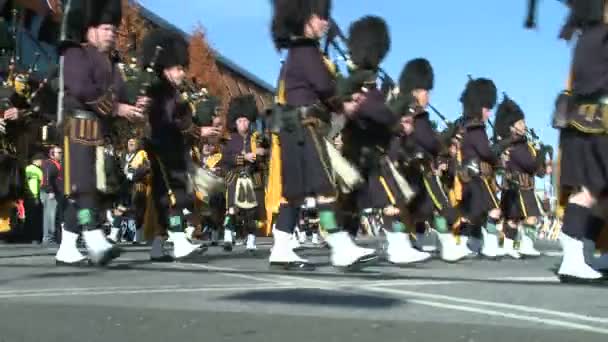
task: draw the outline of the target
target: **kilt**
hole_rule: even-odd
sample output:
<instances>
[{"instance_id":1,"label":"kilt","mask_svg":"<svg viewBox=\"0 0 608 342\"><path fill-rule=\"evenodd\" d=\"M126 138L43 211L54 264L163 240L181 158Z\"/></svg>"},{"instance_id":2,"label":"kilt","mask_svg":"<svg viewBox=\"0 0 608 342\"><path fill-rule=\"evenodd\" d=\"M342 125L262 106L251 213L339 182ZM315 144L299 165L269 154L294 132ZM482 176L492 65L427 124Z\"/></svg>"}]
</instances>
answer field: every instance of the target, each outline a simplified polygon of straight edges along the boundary
<instances>
[{"instance_id":1,"label":"kilt","mask_svg":"<svg viewBox=\"0 0 608 342\"><path fill-rule=\"evenodd\" d=\"M192 186L188 175L187 164L188 152L184 151L180 153L158 150L151 148L147 152L150 157L152 172L152 193L156 204L156 208L162 216L161 222L165 221L165 215L167 208L185 209L193 207L194 197ZM171 205L168 193L169 189L173 192L176 201L174 206Z\"/></svg>"},{"instance_id":2,"label":"kilt","mask_svg":"<svg viewBox=\"0 0 608 342\"><path fill-rule=\"evenodd\" d=\"M106 123L98 118L95 113L80 110L76 110L73 117L69 117L64 137L64 189L67 196L78 197L84 195L89 196L118 195L124 180L117 159L111 155L107 155L104 148L107 127Z\"/></svg>"},{"instance_id":3,"label":"kilt","mask_svg":"<svg viewBox=\"0 0 608 342\"><path fill-rule=\"evenodd\" d=\"M521 220L530 217L541 217L541 209L534 190L510 189L503 192L501 196L501 209L505 218L511 220Z\"/></svg>"},{"instance_id":4,"label":"kilt","mask_svg":"<svg viewBox=\"0 0 608 342\"><path fill-rule=\"evenodd\" d=\"M561 156L559 162L559 186L571 189L577 189L583 186L587 188L591 193L596 195L604 193L608 190L608 135L594 134L589 134L583 133L574 129L562 129L560 133L560 148Z\"/></svg>"},{"instance_id":5,"label":"kilt","mask_svg":"<svg viewBox=\"0 0 608 342\"><path fill-rule=\"evenodd\" d=\"M226 207L229 208L231 207L240 208L239 203L254 203L257 205L252 205L251 208L242 208L246 209L258 208L260 201L257 196L257 192L254 187L253 182L253 177L249 176L238 175L234 175L234 177L226 177L231 179L227 186L226 197ZM236 188L239 184L239 179L247 183L251 184L251 187L241 185L240 188Z\"/></svg>"},{"instance_id":6,"label":"kilt","mask_svg":"<svg viewBox=\"0 0 608 342\"><path fill-rule=\"evenodd\" d=\"M467 218L469 220L474 224L482 224L484 219L490 210L499 208L499 204L493 191L487 180L480 176L473 176L469 182L463 184L463 189L462 200L459 208L463 217Z\"/></svg>"},{"instance_id":7,"label":"kilt","mask_svg":"<svg viewBox=\"0 0 608 342\"><path fill-rule=\"evenodd\" d=\"M282 130L279 134L279 138L281 155L282 193L283 197L290 202L296 202L310 196L323 196L332 197L337 195L333 173L330 162L328 158L323 136L319 127L307 125L303 129L303 141L300 141L295 133Z\"/></svg>"},{"instance_id":8,"label":"kilt","mask_svg":"<svg viewBox=\"0 0 608 342\"><path fill-rule=\"evenodd\" d=\"M396 207L404 207L403 196L402 196L393 176L382 167L380 167L370 172L365 178L366 182L359 188L355 191L357 206L359 210L370 208L382 209L392 205Z\"/></svg>"}]
</instances>

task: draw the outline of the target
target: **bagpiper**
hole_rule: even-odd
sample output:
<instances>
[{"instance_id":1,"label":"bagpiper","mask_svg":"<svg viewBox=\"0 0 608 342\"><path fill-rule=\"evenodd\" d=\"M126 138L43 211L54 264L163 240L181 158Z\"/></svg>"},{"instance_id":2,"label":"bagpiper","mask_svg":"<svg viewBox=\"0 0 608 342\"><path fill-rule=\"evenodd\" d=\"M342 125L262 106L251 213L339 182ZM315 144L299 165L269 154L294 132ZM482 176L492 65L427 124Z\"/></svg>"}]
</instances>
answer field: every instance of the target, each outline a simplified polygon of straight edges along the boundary
<instances>
[{"instance_id":1,"label":"bagpiper","mask_svg":"<svg viewBox=\"0 0 608 342\"><path fill-rule=\"evenodd\" d=\"M337 267L347 267L377 259L375 250L356 246L348 233L340 229L336 213L336 202L339 191L334 177L333 158L328 158L328 148L331 143L326 140L324 133L328 132L331 121L331 112L354 113L359 105L353 101L345 105L336 95L336 85L335 78L325 61L319 45L319 40L328 29L331 4L331 0L275 0L273 4L272 36L278 50L287 50L287 56L281 72L279 90L285 103L272 115L277 115L281 122L279 137L280 149L273 145L273 153L280 153L282 196L284 200L279 209L274 232L274 243L269 260L271 265L310 269L311 264L295 254L290 245L293 231L296 225L300 206L306 197L314 197L319 214L321 228L328 232L327 241L331 249L331 263Z\"/></svg>"},{"instance_id":2,"label":"bagpiper","mask_svg":"<svg viewBox=\"0 0 608 342\"><path fill-rule=\"evenodd\" d=\"M64 14L64 24L70 31L62 45L61 51L66 67L63 71L63 107L67 117L64 127L64 155L65 170L64 179L67 201L65 211L65 226L60 247L56 255L57 264L78 265L86 259L77 249L77 238L82 231L90 258L95 264L103 265L120 255L120 250L109 243L101 228L100 215L103 211L102 200L105 195L114 193L118 190L108 186L107 180L114 177L106 172L113 172L105 166L105 137L110 135L107 119L117 116L131 120L143 120L144 99L140 99L136 105L127 105L124 83L119 70L111 58L116 39L116 30L121 21L121 0L83 0L72 4L71 9Z\"/></svg>"},{"instance_id":3,"label":"bagpiper","mask_svg":"<svg viewBox=\"0 0 608 342\"><path fill-rule=\"evenodd\" d=\"M355 82L348 85L355 99L360 102L359 110L350 115L342 131L342 137L344 145L342 150L346 158L353 162L362 174L364 182L355 193L357 205L360 212L366 209L378 209L382 212L383 226L387 242L387 258L389 262L401 265L423 261L431 257L428 253L420 252L411 246L405 226L400 217L411 198L409 184L402 182L389 152L391 141L399 127L399 116L386 105L384 94L379 90L376 83L379 65L390 49L390 38L387 25L381 17L367 16L351 24L349 31L348 45L352 63L352 71L347 82Z\"/></svg>"},{"instance_id":4,"label":"bagpiper","mask_svg":"<svg viewBox=\"0 0 608 342\"><path fill-rule=\"evenodd\" d=\"M265 152L258 144L258 132L252 132L250 125L257 119L258 111L254 97L251 94L233 98L229 104L228 115L228 128L230 132L229 139L225 144L223 148L221 167L226 174L225 180L227 185L226 198L226 204L227 210L224 225L224 249L232 251L233 239L232 235L237 228L241 228L246 235L246 249L252 251L256 249L255 241L259 214L258 207L262 199L258 199L254 185L254 174L259 166L258 160Z\"/></svg>"},{"instance_id":5,"label":"bagpiper","mask_svg":"<svg viewBox=\"0 0 608 342\"><path fill-rule=\"evenodd\" d=\"M499 140L506 138L512 138L512 143L506 149L507 157L503 181L501 199L501 208L506 221L503 225L503 233L506 239L519 241L519 250L511 249L510 243L506 243L505 254L515 258L522 256L532 257L541 255L534 247L534 242L536 238L536 225L541 214L541 209L535 191L535 177L538 173L540 167L544 167L544 157L526 138L526 126L524 113L514 101L506 97L497 108L494 127Z\"/></svg>"},{"instance_id":6,"label":"bagpiper","mask_svg":"<svg viewBox=\"0 0 608 342\"><path fill-rule=\"evenodd\" d=\"M459 173L459 177L463 182L462 200L459 208L463 217L461 233L469 236L469 245L471 250L489 258L496 258L499 253L499 232L497 227L501 219L501 210L497 199L494 168L500 165L500 156L509 143L509 139L502 140L495 150L491 148L486 131L486 124L496 103L497 91L493 82L488 79L480 78L468 81L460 100L463 106L464 130L461 148L462 154L462 166ZM505 249L513 246L513 240L505 239Z\"/></svg>"},{"instance_id":7,"label":"bagpiper","mask_svg":"<svg viewBox=\"0 0 608 342\"><path fill-rule=\"evenodd\" d=\"M559 180L560 190L569 195L564 213L562 231L559 238L564 254L557 274L563 282L587 282L601 279L603 275L599 271L608 269L608 257L605 255L599 258L594 257L596 242L600 229L598 224L603 221L594 218L606 218L605 194L608 189L608 175L605 170L608 163L608 135L605 115L608 98L608 83L606 79L608 72L608 66L602 56L608 48L608 43L605 38L608 34L608 26L606 21L608 8L604 0L571 0L569 4L571 9L569 18L562 32L562 38L569 40L575 31L580 33L574 50L571 79L572 89L558 98L558 105L553 122L553 126L560 129L560 151Z\"/></svg>"},{"instance_id":8,"label":"bagpiper","mask_svg":"<svg viewBox=\"0 0 608 342\"><path fill-rule=\"evenodd\" d=\"M180 92L180 86L186 77L185 68L189 65L188 44L181 35L167 30L160 29L149 32L143 41L143 54L141 62L144 67L153 69L157 78L149 90L148 95L151 101L148 112L150 128L150 137L146 148L152 171L152 192L160 226L167 231L169 238L173 243L172 258L183 259L200 250L201 246L193 243L187 238L185 231L187 217L191 214L194 198L193 184L188 173L190 164L192 163L190 137L202 135L203 130L193 123L193 114L189 103L184 101ZM164 252L162 239L158 235L153 241L150 258L154 261L166 261L170 260Z\"/></svg>"},{"instance_id":9,"label":"bagpiper","mask_svg":"<svg viewBox=\"0 0 608 342\"><path fill-rule=\"evenodd\" d=\"M437 232L440 246L442 259L449 262L455 262L465 257L469 253L466 249L458 247L452 229L457 222L458 217L456 210L452 207L440 181L438 177L441 172L437 161L442 148L441 140L432 126L427 108L430 102L430 93L434 85L434 76L433 69L429 61L423 58L417 58L406 63L400 77L400 96L402 101L407 104L405 108L413 118L413 132L410 139L415 146L414 151L415 156L410 156L411 162L405 170L407 178L416 190L416 196L408 207L408 213L412 216L411 221L415 223L417 240L421 239L428 221ZM417 231L421 228L422 232Z\"/></svg>"}]
</instances>

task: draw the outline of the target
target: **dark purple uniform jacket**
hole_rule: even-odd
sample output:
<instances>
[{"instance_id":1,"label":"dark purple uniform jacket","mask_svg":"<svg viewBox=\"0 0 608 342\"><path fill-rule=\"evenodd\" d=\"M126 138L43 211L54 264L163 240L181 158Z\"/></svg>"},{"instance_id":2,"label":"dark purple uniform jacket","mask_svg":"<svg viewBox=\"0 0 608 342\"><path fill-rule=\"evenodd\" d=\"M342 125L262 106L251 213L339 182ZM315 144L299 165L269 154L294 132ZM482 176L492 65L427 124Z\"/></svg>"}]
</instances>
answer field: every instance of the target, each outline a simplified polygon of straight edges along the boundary
<instances>
[{"instance_id":1,"label":"dark purple uniform jacket","mask_svg":"<svg viewBox=\"0 0 608 342\"><path fill-rule=\"evenodd\" d=\"M223 150L223 154L221 164L221 169L227 172L235 170L238 166L252 165L248 161L244 161L242 165L238 165L237 160L238 157L248 153L252 153L251 142L251 134L246 134L248 135L244 138L238 133L234 132L230 134L230 139L225 144Z\"/></svg>"},{"instance_id":2,"label":"dark purple uniform jacket","mask_svg":"<svg viewBox=\"0 0 608 342\"><path fill-rule=\"evenodd\" d=\"M335 81L325 64L317 41L307 40L298 43L294 46L290 48L284 67L284 76L287 104L293 106L309 106L320 102L333 107L330 101L335 94Z\"/></svg>"},{"instance_id":3,"label":"dark purple uniform jacket","mask_svg":"<svg viewBox=\"0 0 608 342\"><path fill-rule=\"evenodd\" d=\"M379 150L387 153L393 136L394 128L397 124L399 119L385 104L384 97L382 93L377 89L373 89L368 92L366 101L362 103L358 111L353 119L347 122L342 132L344 145L344 152L345 156L355 163L359 162L360 153L362 148L368 148L374 150L381 149Z\"/></svg>"},{"instance_id":4,"label":"dark purple uniform jacket","mask_svg":"<svg viewBox=\"0 0 608 342\"><path fill-rule=\"evenodd\" d=\"M87 45L68 48L64 53L64 81L65 87L64 104L65 108L68 112L77 109L95 112L100 116L103 114L96 111L95 107L88 104L100 98L112 87L116 102L123 103L127 102L126 90L122 76L116 65L112 63L109 54L105 54L100 52L94 47Z\"/></svg>"},{"instance_id":5,"label":"dark purple uniform jacket","mask_svg":"<svg viewBox=\"0 0 608 342\"><path fill-rule=\"evenodd\" d=\"M593 27L585 30L583 34L578 39L574 53L573 64L573 93L578 96L592 98L608 95L608 25L604 25Z\"/></svg>"},{"instance_id":6,"label":"dark purple uniform jacket","mask_svg":"<svg viewBox=\"0 0 608 342\"><path fill-rule=\"evenodd\" d=\"M157 152L169 155L179 155L187 152L189 145L189 138L188 131L193 128L192 114L189 106L186 102L182 100L181 96L177 89L162 78L159 83L153 86L149 93L152 101L149 111L149 120L151 131L151 140Z\"/></svg>"},{"instance_id":7,"label":"dark purple uniform jacket","mask_svg":"<svg viewBox=\"0 0 608 342\"><path fill-rule=\"evenodd\" d=\"M509 159L506 164L507 170L515 172L522 173L530 175L534 175L537 170L537 161L530 151L527 142L522 140L514 144L510 149L509 155Z\"/></svg>"},{"instance_id":8,"label":"dark purple uniform jacket","mask_svg":"<svg viewBox=\"0 0 608 342\"><path fill-rule=\"evenodd\" d=\"M493 166L495 166L498 162L498 158L492 150L491 150L488 138L485 129L485 125L471 125L466 128L463 138L462 145L462 161L463 165L473 160L480 162L486 162Z\"/></svg>"},{"instance_id":9,"label":"dark purple uniform jacket","mask_svg":"<svg viewBox=\"0 0 608 342\"><path fill-rule=\"evenodd\" d=\"M441 148L441 143L437 134L432 127L429 117L429 113L425 112L414 117L414 127L413 138L420 151L424 153L425 157L431 159L435 159L439 155Z\"/></svg>"}]
</instances>

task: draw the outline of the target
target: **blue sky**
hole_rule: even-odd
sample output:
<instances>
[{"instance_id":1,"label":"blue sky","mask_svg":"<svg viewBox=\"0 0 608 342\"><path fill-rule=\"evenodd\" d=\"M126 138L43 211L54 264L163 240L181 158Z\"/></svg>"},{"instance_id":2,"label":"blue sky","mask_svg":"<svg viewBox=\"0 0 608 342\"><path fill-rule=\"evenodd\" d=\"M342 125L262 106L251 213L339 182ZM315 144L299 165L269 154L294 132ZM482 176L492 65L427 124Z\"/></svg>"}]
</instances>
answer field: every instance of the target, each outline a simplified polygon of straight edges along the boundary
<instances>
[{"instance_id":1,"label":"blue sky","mask_svg":"<svg viewBox=\"0 0 608 342\"><path fill-rule=\"evenodd\" d=\"M550 117L556 95L563 89L568 71L572 47L556 37L567 13L566 8L556 0L539 1L539 28L533 31L524 30L523 26L527 0L422 0L334 0L333 15L343 30L347 31L349 23L364 15L372 14L382 16L390 26L392 41L391 51L382 66L397 80L403 66L409 59L423 57L428 58L434 67L436 80L431 99L433 104L449 118L456 118L460 110L459 96L467 80L467 74L492 78L500 91L504 91L522 106L528 121L546 143L557 145L557 132L550 127ZM274 84L278 73L280 57L272 46L268 29L271 13L270 0L140 0L142 5L188 32L199 22L204 26L212 46L230 59L269 83Z\"/></svg>"}]
</instances>

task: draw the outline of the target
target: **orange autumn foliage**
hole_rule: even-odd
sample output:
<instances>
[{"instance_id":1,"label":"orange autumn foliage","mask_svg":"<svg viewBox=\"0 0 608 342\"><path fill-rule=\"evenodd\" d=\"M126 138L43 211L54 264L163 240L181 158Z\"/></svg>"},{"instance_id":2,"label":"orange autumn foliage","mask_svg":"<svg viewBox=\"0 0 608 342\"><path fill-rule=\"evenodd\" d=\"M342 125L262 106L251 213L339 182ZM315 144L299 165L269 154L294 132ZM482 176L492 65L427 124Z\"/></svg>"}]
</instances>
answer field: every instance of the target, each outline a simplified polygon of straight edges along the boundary
<instances>
[{"instance_id":1,"label":"orange autumn foliage","mask_svg":"<svg viewBox=\"0 0 608 342\"><path fill-rule=\"evenodd\" d=\"M215 55L207 41L204 30L201 25L198 25L191 35L189 48L190 64L188 74L189 78L195 79L198 86L204 87L208 90L210 94L220 99L223 111L227 106L229 100L221 73L216 63Z\"/></svg>"},{"instance_id":2,"label":"orange autumn foliage","mask_svg":"<svg viewBox=\"0 0 608 342\"><path fill-rule=\"evenodd\" d=\"M145 20L140 16L139 11L140 6L136 1L122 0L122 19L121 24L118 29L117 45L116 46L120 56L127 56L131 44L129 36L134 35L138 47L149 29Z\"/></svg>"}]
</instances>

